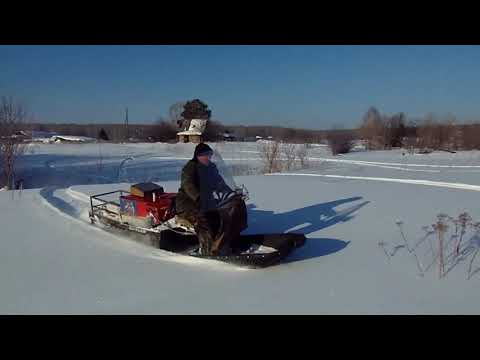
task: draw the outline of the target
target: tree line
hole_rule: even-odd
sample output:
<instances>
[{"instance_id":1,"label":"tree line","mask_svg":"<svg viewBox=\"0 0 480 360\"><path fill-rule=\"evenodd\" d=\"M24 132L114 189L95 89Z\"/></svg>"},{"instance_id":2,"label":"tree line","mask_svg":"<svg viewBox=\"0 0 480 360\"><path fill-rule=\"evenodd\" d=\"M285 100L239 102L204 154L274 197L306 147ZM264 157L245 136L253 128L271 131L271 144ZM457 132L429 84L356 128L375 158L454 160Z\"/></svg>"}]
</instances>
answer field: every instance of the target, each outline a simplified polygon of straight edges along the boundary
<instances>
[{"instance_id":1,"label":"tree line","mask_svg":"<svg viewBox=\"0 0 480 360\"><path fill-rule=\"evenodd\" d=\"M264 126L258 125L254 126L238 125L227 126L220 121L212 118L212 113L207 104L199 99L195 99L188 101L180 101L173 104L169 107L167 116L160 116L151 124L128 124L128 130L126 124L76 124L69 123L63 124L39 123L24 125L30 130L37 131L54 132L65 135L90 137L105 141L118 142L131 141L176 142L176 134L180 131L187 129L192 118L209 120L203 136L204 141L218 141L223 139L223 134L229 133L238 141L255 140L257 136L264 138L269 138L296 143L317 143L324 142L328 131L290 128L277 126Z\"/></svg>"},{"instance_id":2,"label":"tree line","mask_svg":"<svg viewBox=\"0 0 480 360\"><path fill-rule=\"evenodd\" d=\"M364 115L357 130L343 130L333 129L328 132L326 137L333 155L350 152L354 145L354 140L363 140L367 150L388 150L394 148L407 148L411 153L416 151L426 153L438 150L452 152L460 150L471 150L480 149L480 122L466 123L461 123L451 114L441 116L430 113L421 118L412 119L407 117L405 113L401 112L393 114L382 114L377 108L371 106Z\"/></svg>"},{"instance_id":3,"label":"tree line","mask_svg":"<svg viewBox=\"0 0 480 360\"><path fill-rule=\"evenodd\" d=\"M423 151L443 150L448 151L467 150L480 149L480 123L459 123L453 114L449 114L441 116L430 113L419 119L408 119L405 114L401 112L393 115L382 114L374 107L370 107L364 116L360 128L360 132L361 138L365 140L368 149L391 149L395 147L405 147L411 150L417 149Z\"/></svg>"}]
</instances>

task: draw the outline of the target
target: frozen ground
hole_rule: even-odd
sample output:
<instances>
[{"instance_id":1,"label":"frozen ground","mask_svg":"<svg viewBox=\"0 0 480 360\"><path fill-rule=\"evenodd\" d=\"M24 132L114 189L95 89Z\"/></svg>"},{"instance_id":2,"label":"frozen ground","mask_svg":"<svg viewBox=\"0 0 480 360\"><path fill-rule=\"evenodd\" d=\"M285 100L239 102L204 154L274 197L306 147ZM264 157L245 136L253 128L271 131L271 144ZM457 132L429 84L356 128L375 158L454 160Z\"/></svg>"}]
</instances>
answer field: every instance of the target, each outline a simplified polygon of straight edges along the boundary
<instances>
[{"instance_id":1,"label":"frozen ground","mask_svg":"<svg viewBox=\"0 0 480 360\"><path fill-rule=\"evenodd\" d=\"M61 313L256 314L395 314L416 313L479 314L480 256L474 264L471 279L466 280L470 257L468 243L473 233L466 235L459 263L447 263L447 276L439 281L429 245L436 236L425 237L424 225L431 225L441 211L454 216L466 211L479 222L480 152L436 153L425 155L402 155L402 151L358 152L334 158L321 146L311 148L308 153L315 169L294 171L288 175L254 175L237 177L237 182L246 185L250 193L248 233L292 231L306 233L308 243L289 257L285 264L262 270L241 270L230 265L179 256L145 246L120 235L111 234L93 226L87 221L88 195L120 188L127 189L131 182L154 180L160 182L168 192L178 190L178 173L193 151L192 144L121 144L47 145L39 144L30 147L20 165L19 178L23 179L25 191L0 191L0 289L0 313ZM260 167L257 143L226 143L217 145L227 162L254 170ZM402 221L409 247L415 248L422 267L429 270L420 277L413 254L407 252L396 221ZM379 243L383 241L390 256L389 261ZM447 236L448 250L453 245Z\"/></svg>"}]
</instances>

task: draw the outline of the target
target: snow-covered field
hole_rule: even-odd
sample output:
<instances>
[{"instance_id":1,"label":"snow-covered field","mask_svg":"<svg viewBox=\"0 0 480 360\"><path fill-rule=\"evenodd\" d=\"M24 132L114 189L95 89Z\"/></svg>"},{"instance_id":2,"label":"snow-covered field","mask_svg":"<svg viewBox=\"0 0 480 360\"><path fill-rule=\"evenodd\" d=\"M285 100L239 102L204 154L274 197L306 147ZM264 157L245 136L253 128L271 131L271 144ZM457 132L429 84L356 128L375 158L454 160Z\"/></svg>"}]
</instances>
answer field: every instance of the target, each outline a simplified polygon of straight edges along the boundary
<instances>
[{"instance_id":1,"label":"snow-covered field","mask_svg":"<svg viewBox=\"0 0 480 360\"><path fill-rule=\"evenodd\" d=\"M149 180L161 183L167 191L177 191L180 170L193 152L193 144L31 144L19 165L18 179L23 180L24 191L0 191L0 313L58 313L255 314L439 314L480 314L480 255L472 265L471 278L466 280L472 254L469 240L478 240L472 230L465 235L458 263L447 257L446 276L439 280L430 245L436 243L436 234L425 236L424 226L434 223L439 212L455 216L467 211L475 221L480 221L480 152L436 153L425 155L403 155L402 151L355 152L344 156L332 157L323 145L309 148L310 169L275 175L260 175L259 147L257 143L225 143L216 145L226 162L238 168L240 173L258 173L254 175L236 177L237 183L246 185L250 194L248 233L293 231L305 233L308 239L306 245L290 256L284 264L262 270L244 270L225 264L180 256L149 247L90 225L87 218L90 194L122 188L127 190L130 183ZM424 273L421 277L414 255L407 249L397 224L401 220L409 247L414 249ZM453 245L450 236L446 236L447 256Z\"/></svg>"}]
</instances>

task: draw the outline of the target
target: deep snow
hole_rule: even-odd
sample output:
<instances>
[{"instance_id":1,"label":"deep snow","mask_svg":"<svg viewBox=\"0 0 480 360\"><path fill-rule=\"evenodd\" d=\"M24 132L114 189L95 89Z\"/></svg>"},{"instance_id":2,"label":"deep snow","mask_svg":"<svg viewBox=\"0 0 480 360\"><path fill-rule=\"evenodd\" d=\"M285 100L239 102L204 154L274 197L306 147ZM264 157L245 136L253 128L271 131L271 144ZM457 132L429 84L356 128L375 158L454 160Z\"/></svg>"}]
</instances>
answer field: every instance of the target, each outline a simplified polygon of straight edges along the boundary
<instances>
[{"instance_id":1,"label":"deep snow","mask_svg":"<svg viewBox=\"0 0 480 360\"><path fill-rule=\"evenodd\" d=\"M287 176L256 175L236 177L237 182L246 186L250 192L248 233L297 231L307 234L307 244L289 257L285 264L262 270L244 270L225 264L180 256L145 246L121 235L104 231L88 223L88 195L121 188L128 189L129 182L157 180L169 191L177 191L179 170L192 153L193 144L54 144L31 146L20 164L19 177L23 178L26 191L0 191L0 289L0 313L100 313L217 314L222 313L247 314L325 314L480 313L479 271L466 281L467 260L458 264L440 281L434 268L419 277L413 256L404 247L396 222L401 220L411 246L418 243L418 256L425 267L430 260L422 227L433 223L440 212L455 216L466 210L479 221L478 193L480 170L480 152L436 153L425 155L402 155L402 151L358 152L339 157L331 157L323 146L309 149L310 161L316 163L315 170L296 170ZM227 162L256 168L260 166L257 143L226 143L217 145ZM388 261L379 242L394 256ZM450 186L459 183L475 187ZM480 269L480 257L473 269Z\"/></svg>"}]
</instances>

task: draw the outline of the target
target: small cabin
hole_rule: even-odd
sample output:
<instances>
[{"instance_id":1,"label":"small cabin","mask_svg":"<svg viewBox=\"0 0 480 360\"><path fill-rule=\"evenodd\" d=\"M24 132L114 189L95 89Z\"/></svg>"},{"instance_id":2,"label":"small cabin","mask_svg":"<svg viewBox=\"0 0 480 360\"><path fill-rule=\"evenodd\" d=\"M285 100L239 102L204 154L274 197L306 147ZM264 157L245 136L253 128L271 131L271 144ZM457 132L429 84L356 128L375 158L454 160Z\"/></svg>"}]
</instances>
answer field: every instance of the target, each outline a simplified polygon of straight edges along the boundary
<instances>
[{"instance_id":1,"label":"small cabin","mask_svg":"<svg viewBox=\"0 0 480 360\"><path fill-rule=\"evenodd\" d=\"M203 141L202 137L207 125L208 120L204 119L191 119L188 129L177 133L177 141L182 143L186 143L190 142L195 143L199 143Z\"/></svg>"},{"instance_id":2,"label":"small cabin","mask_svg":"<svg viewBox=\"0 0 480 360\"><path fill-rule=\"evenodd\" d=\"M94 142L97 140L96 139L88 137L82 136L69 136L59 135L55 135L50 138L49 142L52 143L87 143Z\"/></svg>"},{"instance_id":3,"label":"small cabin","mask_svg":"<svg viewBox=\"0 0 480 360\"><path fill-rule=\"evenodd\" d=\"M235 141L235 136L228 131L227 131L222 134L222 137L225 142L226 141Z\"/></svg>"}]
</instances>

